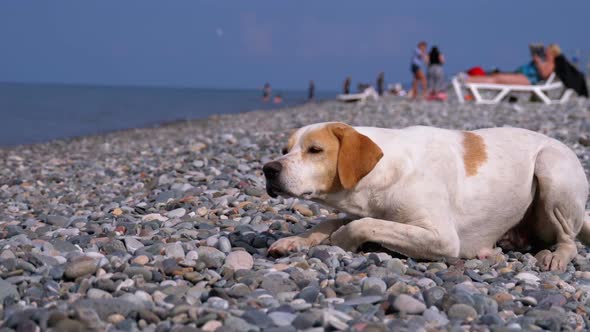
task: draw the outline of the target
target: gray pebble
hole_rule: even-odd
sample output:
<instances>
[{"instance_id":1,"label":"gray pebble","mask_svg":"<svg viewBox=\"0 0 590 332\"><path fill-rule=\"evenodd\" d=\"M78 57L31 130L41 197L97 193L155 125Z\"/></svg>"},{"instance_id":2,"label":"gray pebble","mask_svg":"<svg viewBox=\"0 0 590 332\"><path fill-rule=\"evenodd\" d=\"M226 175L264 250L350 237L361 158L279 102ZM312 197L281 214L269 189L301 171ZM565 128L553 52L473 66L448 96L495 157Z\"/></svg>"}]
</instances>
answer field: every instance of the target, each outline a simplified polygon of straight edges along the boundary
<instances>
[{"instance_id":1,"label":"gray pebble","mask_svg":"<svg viewBox=\"0 0 590 332\"><path fill-rule=\"evenodd\" d=\"M395 309L400 312L411 314L420 314L426 310L426 305L420 301L408 295L404 294L399 294L395 299L392 304Z\"/></svg>"},{"instance_id":2,"label":"gray pebble","mask_svg":"<svg viewBox=\"0 0 590 332\"><path fill-rule=\"evenodd\" d=\"M465 321L469 322L477 318L477 311L472 307L468 305L460 303L455 303L457 304L452 305L448 311L448 317L452 320Z\"/></svg>"}]
</instances>

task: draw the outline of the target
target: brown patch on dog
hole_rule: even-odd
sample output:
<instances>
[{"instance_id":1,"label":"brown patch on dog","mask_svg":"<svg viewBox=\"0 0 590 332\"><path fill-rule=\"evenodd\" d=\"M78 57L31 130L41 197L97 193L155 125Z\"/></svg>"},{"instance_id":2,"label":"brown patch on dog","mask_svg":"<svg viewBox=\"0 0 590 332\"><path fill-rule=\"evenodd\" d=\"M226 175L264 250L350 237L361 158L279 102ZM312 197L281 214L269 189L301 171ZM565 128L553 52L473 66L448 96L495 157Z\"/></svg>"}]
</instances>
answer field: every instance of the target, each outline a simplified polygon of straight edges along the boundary
<instances>
[{"instance_id":1,"label":"brown patch on dog","mask_svg":"<svg viewBox=\"0 0 590 332\"><path fill-rule=\"evenodd\" d=\"M325 192L335 192L343 189L351 189L365 176L372 170L383 155L382 150L369 138L359 133L350 126L343 123L332 123L309 132L302 138L301 144L303 160L314 163L315 167L322 167L325 178L317 185ZM307 150L312 146L321 148L323 153L311 153Z\"/></svg>"},{"instance_id":2,"label":"brown patch on dog","mask_svg":"<svg viewBox=\"0 0 590 332\"><path fill-rule=\"evenodd\" d=\"M329 126L334 135L338 138L340 144L338 155L337 169L341 185L346 189L351 189L365 176L372 170L383 156L383 151L368 137L359 133L353 127L343 124L335 124Z\"/></svg>"},{"instance_id":3,"label":"brown patch on dog","mask_svg":"<svg viewBox=\"0 0 590 332\"><path fill-rule=\"evenodd\" d=\"M284 152L289 152L293 147L296 141L295 139L297 130L296 129L292 129L294 130L291 130L289 139L286 147L283 148Z\"/></svg>"},{"instance_id":4,"label":"brown patch on dog","mask_svg":"<svg viewBox=\"0 0 590 332\"><path fill-rule=\"evenodd\" d=\"M327 125L311 131L302 137L301 145L302 151L302 160L314 163L315 167L319 167L323 169L325 175L321 182L317 184L321 191L330 192L335 192L342 189L337 171L338 153L340 144L338 139L334 134L330 128L331 125ZM318 154L311 154L306 151L312 146L322 147L324 153Z\"/></svg>"},{"instance_id":5,"label":"brown patch on dog","mask_svg":"<svg viewBox=\"0 0 590 332\"><path fill-rule=\"evenodd\" d=\"M463 132L463 146L464 150L463 159L465 171L467 176L473 176L477 174L479 167L485 163L487 159L487 152L485 143L482 137L472 132Z\"/></svg>"}]
</instances>

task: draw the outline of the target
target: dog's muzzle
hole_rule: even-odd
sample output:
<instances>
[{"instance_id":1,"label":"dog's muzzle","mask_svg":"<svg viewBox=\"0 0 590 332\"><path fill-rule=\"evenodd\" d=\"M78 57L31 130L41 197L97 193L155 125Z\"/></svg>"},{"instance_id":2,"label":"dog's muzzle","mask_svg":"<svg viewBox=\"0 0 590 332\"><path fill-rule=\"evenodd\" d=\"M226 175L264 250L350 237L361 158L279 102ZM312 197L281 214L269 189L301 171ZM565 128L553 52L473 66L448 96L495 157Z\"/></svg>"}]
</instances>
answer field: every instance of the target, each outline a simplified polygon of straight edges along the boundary
<instances>
[{"instance_id":1,"label":"dog's muzzle","mask_svg":"<svg viewBox=\"0 0 590 332\"><path fill-rule=\"evenodd\" d=\"M281 188L279 180L280 178L280 174L283 168L281 162L273 161L268 163L263 166L263 172L265 176L266 180L266 189L269 196L273 197L277 197L280 192L281 192Z\"/></svg>"}]
</instances>

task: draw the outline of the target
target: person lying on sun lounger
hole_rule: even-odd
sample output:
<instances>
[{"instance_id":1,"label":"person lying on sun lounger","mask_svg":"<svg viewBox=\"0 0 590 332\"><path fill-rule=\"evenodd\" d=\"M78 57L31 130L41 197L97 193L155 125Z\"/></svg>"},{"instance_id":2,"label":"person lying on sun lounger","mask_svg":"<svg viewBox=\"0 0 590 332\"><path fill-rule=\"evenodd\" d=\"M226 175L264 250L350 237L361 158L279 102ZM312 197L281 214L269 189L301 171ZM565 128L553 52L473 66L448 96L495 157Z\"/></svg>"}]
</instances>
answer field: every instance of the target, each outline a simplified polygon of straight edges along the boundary
<instances>
[{"instance_id":1,"label":"person lying on sun lounger","mask_svg":"<svg viewBox=\"0 0 590 332\"><path fill-rule=\"evenodd\" d=\"M495 84L518 85L533 85L547 79L555 69L555 58L561 54L560 49L558 45L554 44L550 44L545 50L545 59L542 59L538 54L534 54L532 61L519 67L515 72L505 73L499 72L484 76L468 76L464 78L467 83L484 83Z\"/></svg>"}]
</instances>

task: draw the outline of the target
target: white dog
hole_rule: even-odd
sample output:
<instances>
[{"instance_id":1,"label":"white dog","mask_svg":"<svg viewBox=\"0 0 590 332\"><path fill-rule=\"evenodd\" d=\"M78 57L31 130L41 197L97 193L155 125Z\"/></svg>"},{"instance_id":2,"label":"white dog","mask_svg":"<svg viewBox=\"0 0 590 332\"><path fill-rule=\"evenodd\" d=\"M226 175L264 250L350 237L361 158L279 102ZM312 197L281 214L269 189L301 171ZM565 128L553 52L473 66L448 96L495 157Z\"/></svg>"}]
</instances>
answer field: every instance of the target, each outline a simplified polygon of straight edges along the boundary
<instances>
[{"instance_id":1,"label":"white dog","mask_svg":"<svg viewBox=\"0 0 590 332\"><path fill-rule=\"evenodd\" d=\"M356 216L356 220L327 220L300 235L277 240L269 249L269 253L282 254L327 242L352 251L365 242L377 243L388 249L414 258L437 259L442 257L483 258L491 254L497 242L502 239L519 248L531 247L546 248L537 254L539 265L545 270L562 270L577 255L576 236L586 244L590 243L590 220L585 221L585 205L588 195L588 182L582 166L574 153L559 141L535 132L514 128L494 128L471 131L457 131L420 126L397 130L371 127L352 127L343 123L320 123L301 128L292 135L282 157L266 164L263 169L267 182L267 192L274 197L278 195L299 197L319 202ZM547 249L554 243L557 248L552 252Z\"/></svg>"}]
</instances>

